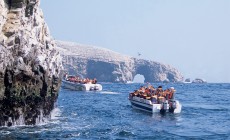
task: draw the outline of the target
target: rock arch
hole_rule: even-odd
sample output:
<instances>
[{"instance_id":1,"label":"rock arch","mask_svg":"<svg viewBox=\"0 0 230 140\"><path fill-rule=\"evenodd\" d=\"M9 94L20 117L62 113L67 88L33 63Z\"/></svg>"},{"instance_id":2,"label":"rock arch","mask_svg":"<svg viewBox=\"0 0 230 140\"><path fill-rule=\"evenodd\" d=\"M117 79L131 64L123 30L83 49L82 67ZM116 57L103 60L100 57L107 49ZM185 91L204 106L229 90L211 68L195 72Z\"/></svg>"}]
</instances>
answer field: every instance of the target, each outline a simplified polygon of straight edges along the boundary
<instances>
[{"instance_id":1,"label":"rock arch","mask_svg":"<svg viewBox=\"0 0 230 140\"><path fill-rule=\"evenodd\" d=\"M137 75L138 74L143 75L145 79L144 82L151 82L151 74L150 76L151 70L148 65L139 65L141 66L137 65L136 68L137 66L135 73L134 71L133 76Z\"/></svg>"},{"instance_id":2,"label":"rock arch","mask_svg":"<svg viewBox=\"0 0 230 140\"><path fill-rule=\"evenodd\" d=\"M73 61L72 66L76 67L75 71L81 74L86 77L92 78L97 77L98 81L107 82L123 82L132 81L135 75L140 74L145 76L145 82L161 82L165 81L172 82L178 82L183 81L183 77L178 70L169 65L165 65L158 62L135 58L116 53L107 49L99 48L97 47L78 44L67 42L60 41L56 41L58 46L58 48L61 52L64 59L63 60L64 67L69 71L69 67L64 63L66 62L65 58L69 55Z\"/></svg>"},{"instance_id":3,"label":"rock arch","mask_svg":"<svg viewBox=\"0 0 230 140\"><path fill-rule=\"evenodd\" d=\"M139 74L135 74L137 75L134 75L134 77L132 81L130 82L139 83L144 83L145 82L145 78L144 75Z\"/></svg>"}]
</instances>

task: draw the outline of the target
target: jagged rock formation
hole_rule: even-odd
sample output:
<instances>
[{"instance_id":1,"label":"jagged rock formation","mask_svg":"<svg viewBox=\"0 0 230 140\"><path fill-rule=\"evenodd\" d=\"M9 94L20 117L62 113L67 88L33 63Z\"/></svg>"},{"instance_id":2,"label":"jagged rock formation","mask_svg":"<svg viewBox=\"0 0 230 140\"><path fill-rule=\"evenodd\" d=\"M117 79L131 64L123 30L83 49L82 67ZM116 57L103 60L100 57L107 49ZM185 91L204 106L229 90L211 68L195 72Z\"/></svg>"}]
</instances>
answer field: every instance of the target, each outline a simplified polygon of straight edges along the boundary
<instances>
[{"instance_id":1,"label":"jagged rock formation","mask_svg":"<svg viewBox=\"0 0 230 140\"><path fill-rule=\"evenodd\" d=\"M0 3L0 75L0 126L11 125L32 125L38 123L44 117L49 117L51 111L54 107L54 104L58 96L58 92L61 81L61 76L62 64L60 55L55 49L55 42L51 39L47 25L44 21L43 14L39 6L40 0L1 0Z\"/></svg>"},{"instance_id":2,"label":"jagged rock formation","mask_svg":"<svg viewBox=\"0 0 230 140\"><path fill-rule=\"evenodd\" d=\"M146 60L134 58L117 53L107 49L73 43L60 41L56 41L57 43L58 49L63 57L63 64L66 69L72 74L79 74L85 77L93 78L96 77L98 81L109 82L123 82L132 81L137 73L145 76L145 82L183 82L183 76L179 72L179 71L169 65L165 65L157 62Z\"/></svg>"},{"instance_id":3,"label":"jagged rock formation","mask_svg":"<svg viewBox=\"0 0 230 140\"><path fill-rule=\"evenodd\" d=\"M203 79L199 78L197 78L193 80L192 83L207 83L207 81Z\"/></svg>"}]
</instances>

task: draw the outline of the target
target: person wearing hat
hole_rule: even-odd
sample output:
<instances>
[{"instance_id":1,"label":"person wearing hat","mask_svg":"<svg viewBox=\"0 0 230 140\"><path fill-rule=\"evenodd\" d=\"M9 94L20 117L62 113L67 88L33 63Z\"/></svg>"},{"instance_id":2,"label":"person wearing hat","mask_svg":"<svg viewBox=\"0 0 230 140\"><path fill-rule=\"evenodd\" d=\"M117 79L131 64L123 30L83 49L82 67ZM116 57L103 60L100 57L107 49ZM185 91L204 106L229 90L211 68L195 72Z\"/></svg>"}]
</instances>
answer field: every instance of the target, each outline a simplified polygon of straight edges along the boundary
<instances>
[{"instance_id":1,"label":"person wearing hat","mask_svg":"<svg viewBox=\"0 0 230 140\"><path fill-rule=\"evenodd\" d=\"M174 94L176 90L175 91L174 87L170 87L169 92L170 90L170 96L169 97L170 99L174 99Z\"/></svg>"}]
</instances>

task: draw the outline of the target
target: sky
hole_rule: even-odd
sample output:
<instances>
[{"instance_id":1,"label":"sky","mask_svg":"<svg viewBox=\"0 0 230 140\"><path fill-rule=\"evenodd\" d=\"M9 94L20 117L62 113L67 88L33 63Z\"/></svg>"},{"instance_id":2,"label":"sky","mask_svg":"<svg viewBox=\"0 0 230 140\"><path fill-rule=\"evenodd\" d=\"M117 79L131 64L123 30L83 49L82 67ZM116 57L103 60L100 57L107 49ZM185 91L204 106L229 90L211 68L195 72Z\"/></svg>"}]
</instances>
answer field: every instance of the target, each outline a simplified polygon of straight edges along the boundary
<instances>
[{"instance_id":1,"label":"sky","mask_svg":"<svg viewBox=\"0 0 230 140\"><path fill-rule=\"evenodd\" d=\"M51 34L54 39L74 42L106 48L124 54L139 58L156 61L165 64L171 65L180 71L184 77L193 79L198 78L202 78L213 83L230 83L230 0L67 0L41 0L41 7L43 11L45 19L49 27ZM141 55L137 56L139 52Z\"/></svg>"}]
</instances>

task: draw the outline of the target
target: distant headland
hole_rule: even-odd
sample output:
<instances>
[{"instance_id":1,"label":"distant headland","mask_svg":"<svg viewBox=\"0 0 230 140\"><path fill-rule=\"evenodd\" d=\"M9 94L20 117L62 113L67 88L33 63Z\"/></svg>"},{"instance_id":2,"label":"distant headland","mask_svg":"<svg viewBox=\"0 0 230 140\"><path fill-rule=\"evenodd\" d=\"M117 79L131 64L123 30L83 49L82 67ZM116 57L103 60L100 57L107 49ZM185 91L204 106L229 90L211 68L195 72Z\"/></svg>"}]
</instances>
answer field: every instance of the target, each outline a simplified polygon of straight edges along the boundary
<instances>
[{"instance_id":1,"label":"distant headland","mask_svg":"<svg viewBox=\"0 0 230 140\"><path fill-rule=\"evenodd\" d=\"M182 82L183 78L182 74L175 68L169 65L167 65L157 62L148 60L140 59L117 53L108 49L74 43L72 42L56 41L57 47L63 58L63 64L64 68L72 74L76 74L76 73L85 77L97 77L98 81L107 82L123 82L132 81L137 74L142 74L145 78L145 82Z\"/></svg>"}]
</instances>

